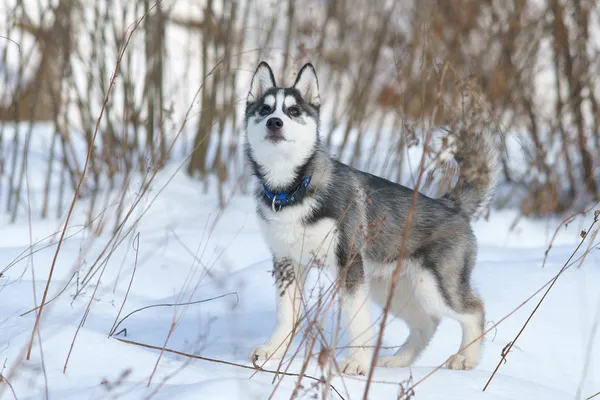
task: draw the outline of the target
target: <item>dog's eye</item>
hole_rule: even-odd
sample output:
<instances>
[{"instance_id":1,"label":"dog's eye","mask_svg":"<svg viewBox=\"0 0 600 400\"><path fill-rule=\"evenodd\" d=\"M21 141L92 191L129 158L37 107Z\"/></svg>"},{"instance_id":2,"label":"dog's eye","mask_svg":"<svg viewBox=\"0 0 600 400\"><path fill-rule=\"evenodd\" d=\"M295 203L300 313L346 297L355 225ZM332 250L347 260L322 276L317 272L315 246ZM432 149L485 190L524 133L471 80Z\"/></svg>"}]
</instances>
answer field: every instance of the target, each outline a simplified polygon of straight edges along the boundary
<instances>
[{"instance_id":1,"label":"dog's eye","mask_svg":"<svg viewBox=\"0 0 600 400\"><path fill-rule=\"evenodd\" d=\"M259 110L259 114L262 116L264 116L268 115L271 111L271 107L267 105L262 105Z\"/></svg>"},{"instance_id":2,"label":"dog's eye","mask_svg":"<svg viewBox=\"0 0 600 400\"><path fill-rule=\"evenodd\" d=\"M288 113L293 117L298 117L300 115L300 111L298 107L294 106L293 106L288 109Z\"/></svg>"}]
</instances>

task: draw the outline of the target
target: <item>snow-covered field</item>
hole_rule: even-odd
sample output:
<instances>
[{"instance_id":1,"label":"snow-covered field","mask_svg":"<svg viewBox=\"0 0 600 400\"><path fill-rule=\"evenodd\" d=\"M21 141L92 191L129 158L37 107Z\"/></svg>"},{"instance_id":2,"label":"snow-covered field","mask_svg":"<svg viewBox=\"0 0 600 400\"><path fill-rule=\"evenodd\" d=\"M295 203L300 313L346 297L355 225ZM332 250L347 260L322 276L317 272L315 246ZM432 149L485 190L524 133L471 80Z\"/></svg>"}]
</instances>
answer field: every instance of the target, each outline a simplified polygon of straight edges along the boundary
<instances>
[{"instance_id":1,"label":"snow-covered field","mask_svg":"<svg viewBox=\"0 0 600 400\"><path fill-rule=\"evenodd\" d=\"M7 176L0 176L0 375L0 400L9 399L237 399L290 399L299 378L287 376L274 381L272 374L145 348L117 340L124 339L251 367L246 358L252 348L268 339L274 324L276 291L271 277L271 256L259 233L252 198L237 193L222 212L213 189L206 195L203 184L186 177L175 161L162 171L140 208L151 207L107 260L105 248L110 242L116 206L113 202L103 213L107 227L99 237L82 227L86 220L87 199L79 200L55 266L40 327L29 360L24 360L35 323L35 313L30 311L42 300L63 220L57 220L53 203L50 220L39 218L50 135L36 129L28 171L30 195L21 205L18 222L10 225L5 210ZM503 349L515 336L539 300L541 293L487 335L481 362L475 371L438 370L415 388L414 399L504 399L587 399L600 391L600 256L597 251L599 236L587 238L596 244L581 265L577 262L562 275L517 342L486 392L481 391L499 360ZM474 224L480 247L474 281L486 305L487 328L499 321L555 276L581 240L580 232L591 224L592 213L578 217L566 227L560 229L542 269L545 252L561 219L543 220L517 219L518 211L492 211L489 221L480 220ZM452 321L443 321L428 349L411 369L376 369L369 399L396 399L401 385L421 380L458 349L461 328ZM176 27L169 34L170 46L167 87L172 88L176 112L184 113L199 83L199 45ZM337 376L331 382L345 399L363 399L366 378ZM384 336L382 355L392 354L409 333L402 322L391 319ZM168 306L149 308L132 314L120 323L113 338L109 334L116 321L141 308L153 305L195 302L205 299L213 300L177 307ZM312 381L304 378L298 398L320 398L322 389L311 387ZM553 81L541 87L540 106L551 106ZM177 15L197 15L199 10L193 3L177 2ZM384 164L397 165L382 156L369 164L372 172L385 171ZM315 356L305 372L310 376L322 376ZM240 67L239 80L249 80L253 66ZM288 372L300 372L303 352L289 367ZM125 199L131 203L140 185L132 184ZM386 140L366 155L386 153ZM27 36L20 44L26 54L34 42ZM326 334L332 335L333 316L328 316ZM9 46L6 50L18 58L19 47ZM588 241L574 257L574 261L588 249ZM268 362L264 368L275 370L279 362ZM382 310L373 305L374 323ZM31 224L27 215L27 201L31 201ZM520 165L511 152L512 168ZM330 399L341 398L333 391L327 392ZM338 359L342 360L345 350L339 349ZM58 178L53 180L53 191L58 185ZM544 73L536 79L549 80ZM368 137L362 145L370 148ZM49 196L54 203L59 194ZM103 87L98 98L104 100Z\"/></svg>"},{"instance_id":2,"label":"snow-covered field","mask_svg":"<svg viewBox=\"0 0 600 400\"><path fill-rule=\"evenodd\" d=\"M83 288L87 272L111 237L110 228L96 238L78 225L84 222L85 201L79 203L60 251L47 299L61 295L46 306L29 361L23 360L35 321L35 313L24 314L40 302L56 247L57 235L45 238L61 229L60 220L42 220L33 214L30 229L26 216L13 225L0 221L0 367L15 393L5 383L0 384L0 399L43 399L47 389L49 399L267 399L275 389L273 399L290 399L298 378L286 376L274 383L272 374L175 355L124 343L108 336L131 282L131 287L120 317L147 305L196 301L235 292L222 298L188 306L151 308L135 313L120 324L116 337L160 347L251 366L246 357L254 346L267 339L274 324L275 289L270 274L270 255L259 233L251 197L235 194L223 213L219 211L215 194L203 194L203 186L170 166L159 174L150 198L174 176L126 240ZM487 335L483 357L476 370L467 372L441 369L415 388L415 399L585 399L600 390L600 334L594 329L600 318L600 256L593 250L579 269L577 263L561 277L527 327L485 394L481 390L499 360L502 349L512 340L539 299L539 295ZM579 234L594 219L591 214L576 219L558 234L544 268L540 268L549 242L560 221L521 220L512 228L517 212L493 211L489 220L474 223L481 250L473 279L486 304L488 327L506 315L557 273L581 239ZM459 325L444 320L426 352L411 369L376 369L369 399L394 399L411 375L414 383L429 373L457 349L461 339ZM363 399L365 377L336 377L331 381L345 399ZM403 322L392 320L385 332L383 346L399 346L408 334ZM312 381L305 379L298 398L321 397L321 388L311 388ZM317 377L322 376L315 357L305 373ZM290 365L288 372L300 372L302 355ZM272 360L264 368L277 369L277 362ZM78 332L87 306L91 308ZM373 306L375 319L382 311ZM381 350L384 355L395 351L388 348ZM575 258L587 249L587 242ZM328 398L340 398L333 391ZM65 373L63 368L71 350ZM94 290L103 269L98 289Z\"/></svg>"}]
</instances>

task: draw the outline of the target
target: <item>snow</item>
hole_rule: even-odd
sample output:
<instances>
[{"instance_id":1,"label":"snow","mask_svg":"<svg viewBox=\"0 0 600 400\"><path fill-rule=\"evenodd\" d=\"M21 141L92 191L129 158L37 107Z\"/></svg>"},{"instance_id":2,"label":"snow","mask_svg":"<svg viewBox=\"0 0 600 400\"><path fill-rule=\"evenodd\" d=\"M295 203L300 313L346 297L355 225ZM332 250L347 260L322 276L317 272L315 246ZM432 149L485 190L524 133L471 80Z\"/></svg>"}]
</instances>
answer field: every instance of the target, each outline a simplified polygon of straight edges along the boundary
<instances>
[{"instance_id":1,"label":"snow","mask_svg":"<svg viewBox=\"0 0 600 400\"><path fill-rule=\"evenodd\" d=\"M50 399L152 398L157 399L268 399L275 387L272 374L180 356L124 343L108 336L127 290L135 265L135 276L120 318L139 308L156 304L196 301L235 292L222 298L188 306L151 308L133 314L120 324L118 338L161 347L167 342L166 348L251 366L246 357L252 348L268 338L274 325L275 290L270 274L270 255L258 229L253 200L248 195L236 194L222 213L212 189L205 195L203 185L177 171L178 161L174 161L158 175L149 196L157 196L137 225L106 263L96 294L97 273L76 297L85 275L111 238L110 228L97 237L79 226L85 222L86 199L78 201L67 240L62 245L47 298L63 293L45 307L40 327L42 350L36 337L30 361L23 360L35 320L34 312L21 316L41 301L58 236L46 237L60 230L63 222L55 219L43 220L32 214L31 227L32 243L36 243L30 256L30 231L26 215L10 225L6 216L0 218L0 362L6 366L2 374L11 382L18 399L44 399L46 382ZM600 315L598 252L592 250L579 269L576 263L562 275L523 333L486 392L481 390L499 360L502 349L512 340L539 299L539 295L487 335L482 359L476 370L466 372L441 369L415 388L415 399L574 399L579 391L584 399L600 390L600 348L597 344L600 334L591 335ZM487 327L491 327L556 275L580 240L579 234L593 220L590 214L580 217L559 231L543 269L544 253L561 219L541 220L519 219L516 210L492 211L489 221L479 220L473 225L481 247L473 280L485 302ZM459 347L460 327L450 320L443 321L430 346L412 368L375 370L375 382L369 391L372 399L396 398L401 383L412 377L413 384L431 372ZM363 398L365 377L334 377L332 383L346 399ZM385 331L383 346L400 346L408 332L403 323L393 319ZM281 377L273 399L289 399L296 386L297 377ZM304 379L298 398L320 397L322 388L314 389L310 380ZM31 172L31 199L38 199L43 186ZM307 367L307 374L320 378L320 370L314 358ZM301 356L290 364L289 373L302 370ZM0 398L12 399L11 391L2 384ZM88 305L92 307L74 341L75 334ZM329 315L323 325L331 334L334 315ZM264 368L277 369L278 362L271 361ZM382 312L373 304L374 319ZM65 374L63 367L74 342ZM395 350L386 348L380 354L389 355ZM34 171L36 157L32 157L30 171ZM586 243L574 259L587 249ZM344 350L339 350L338 360L342 359ZM139 245L133 240L139 233ZM80 264L80 273L72 275ZM331 391L328 398L338 397Z\"/></svg>"},{"instance_id":2,"label":"snow","mask_svg":"<svg viewBox=\"0 0 600 400\"><path fill-rule=\"evenodd\" d=\"M49 287L48 300L61 295L46 306L40 326L42 349L36 337L30 361L23 360L36 318L31 310L42 297L66 211L56 220L56 193L51 193L50 219L41 219L34 213L29 227L26 205L21 207L16 224L9 224L10 216L0 209L0 370L10 383L18 399L43 399L47 386L50 399L267 399L276 388L274 399L290 399L298 378L285 376L274 384L271 374L205 361L131 345L109 337L135 268L135 275L119 318L148 305L197 301L235 292L222 298L188 306L150 308L131 315L119 327L117 337L159 347L164 346L173 323L177 324L166 344L167 348L249 366L247 356L253 347L267 340L274 325L276 292L270 274L270 254L259 232L252 198L236 193L222 213L212 186L207 195L202 184L177 171L179 160L175 159L158 176L137 214L150 207L138 224L129 224L133 233L116 248L109 260L100 254L111 238L110 228L97 237L83 227L89 202L85 198L78 202ZM593 328L600 318L600 275L598 251L592 251L581 266L576 262L559 280L534 316L486 392L481 391L500 358L501 350L513 339L540 298L540 294L487 335L482 360L476 370L467 372L441 369L415 388L415 399L584 399L600 391L600 333ZM580 241L580 231L590 225L592 215L581 216L558 232L543 269L544 254L562 217L541 220L521 219L517 210L492 211L489 221L478 220L474 226L480 247L474 282L486 305L487 328L492 326L555 276ZM370 399L396 399L400 385L421 380L457 350L460 340L460 327L452 321L443 321L430 346L411 369L376 369L374 380L370 390ZM199 75L198 37L170 26L167 35L175 45L169 51L166 86L177 111L173 121L180 121L203 77ZM53 127L36 127L28 168L31 210L39 210L43 200L44 174ZM368 135L363 136L364 155L381 154L368 163L371 172L384 173L399 162L387 155L392 134L385 123L377 148ZM366 378L337 377L331 382L346 399L362 399ZM403 322L392 320L385 331L383 347L399 346L408 334ZM246 87L253 70L256 53L251 52L240 67L240 87ZM416 165L422 151L413 147L405 159L403 182L411 184L410 164ZM175 2L175 15L197 16L200 9L185 2ZM322 392L311 388L312 381L304 378L299 398L309 398ZM544 99L551 95L553 88L547 74L539 74ZM510 150L512 168L523 174L521 153ZM104 214L108 228L114 226L115 205L110 205ZM32 38L16 36L25 54L33 46ZM114 49L105 52L109 76L116 56ZM14 398L6 384L0 383L0 400ZM319 378L321 373L313 358L306 373ZM135 198L140 181L132 185L126 198L129 205ZM105 97L100 86L90 104L94 107ZM300 372L302 364L300 359L292 361L288 372ZM82 291L81 286L92 266L97 272ZM8 45L9 59L18 60L18 47ZM139 50L141 37L134 36L130 49ZM0 194L5 195L7 176L1 176ZM247 34L260 35L261 28L252 24ZM86 151L74 137L78 158ZM324 327L333 327L333 316L328 316ZM269 362L264 368L277 369L277 362ZM511 138L508 145L517 148L521 144ZM272 6L259 8L261 12L273 12ZM103 267L102 278L95 293L94 288ZM381 311L373 305L373 321ZM333 137L334 153L341 140ZM395 351L386 347L380 354L387 355ZM26 68L23 79L28 80L32 72ZM65 373L63 369L72 345L72 350ZM89 304L91 309L77 332ZM53 192L58 186L58 177L53 178ZM586 243L574 259L588 249ZM356 132L346 148L351 150ZM10 143L10 132L5 132L6 143ZM324 131L330 130L324 115ZM12 89L18 82L8 79ZM84 10L85 21L92 20ZM330 391L329 398L338 398Z\"/></svg>"}]
</instances>

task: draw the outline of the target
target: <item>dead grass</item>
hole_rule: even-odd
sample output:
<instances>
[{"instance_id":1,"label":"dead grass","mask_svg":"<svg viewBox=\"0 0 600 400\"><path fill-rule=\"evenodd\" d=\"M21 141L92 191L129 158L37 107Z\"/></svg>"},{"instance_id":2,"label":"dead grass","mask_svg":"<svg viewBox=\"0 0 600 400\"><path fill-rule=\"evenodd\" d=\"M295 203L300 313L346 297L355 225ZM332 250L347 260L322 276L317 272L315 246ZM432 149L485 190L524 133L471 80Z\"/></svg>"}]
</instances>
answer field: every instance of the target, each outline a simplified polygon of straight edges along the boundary
<instances>
[{"instance_id":1,"label":"dead grass","mask_svg":"<svg viewBox=\"0 0 600 400\"><path fill-rule=\"evenodd\" d=\"M330 142L333 131L342 141L332 149L353 165L394 180L403 180L402 163L412 142L407 126L415 126L424 133L420 120L438 109L433 125L445 126L476 99L485 106L474 112L492 115L508 138L524 145L527 167L512 165L507 154L504 158L504 180L516 189L508 195L515 206L515 197L524 214L546 214L581 208L591 200L598 200L597 156L600 152L600 131L597 84L600 44L596 39L598 3L579 0L549 1L545 7L534 1L466 0L415 2L413 9L401 2L388 9L355 2L316 2L307 8L287 0L285 15L276 15L278 8L258 7L251 1L205 0L198 17L177 14L169 3L152 5L146 0L124 3L89 0L61 0L56 8L38 6L51 23L41 25L31 18L23 0L4 0L4 6L12 10L0 27L5 45L0 61L10 67L2 76L4 105L0 106L0 174L9 178L0 196L13 221L19 218L24 180L22 162L30 150L21 137L38 121L49 121L54 132L48 160L43 206L33 214L50 215L49 205L57 203L60 216L66 192L75 191L83 171L81 144L93 156L79 196L91 199L88 216L103 208L99 198L106 189L118 188L125 177L154 168L166 154L170 127L178 113L173 97L188 87L184 82L204 82L200 95L201 112L198 120L184 136L194 150L185 171L204 181L215 175L221 183L218 194L223 205L227 183L235 182L243 172L240 117L246 83L239 77L262 59L278 62L278 80L289 78L305 60L316 64L325 98L328 123L323 132ZM200 59L195 79L186 70L180 87L166 88L171 41L169 33L174 28L186 33L199 48L188 55ZM145 11L149 13L134 44L136 49L123 55L112 100L103 105L107 79L125 39L127 23ZM396 163L375 166L367 155L372 150L362 144L367 131L380 137L383 128L395 133L382 146L393 144ZM459 85L447 85L440 94L437 82L441 67L450 68ZM106 113L100 126L101 143L92 140L95 117L102 108ZM88 26L105 25L105 31L91 31ZM207 74L220 58L220 68ZM266 21L259 29L254 21ZM59 199L48 198L58 191Z\"/></svg>"},{"instance_id":2,"label":"dead grass","mask_svg":"<svg viewBox=\"0 0 600 400\"><path fill-rule=\"evenodd\" d=\"M340 1L314 2L314 8L324 7L320 20L295 0L286 1L285 15L274 17L275 9L257 7L253 2L205 0L200 18L174 16L169 5L141 0L129 3L65 0L39 11L54 16L50 24L38 24L29 18L24 0L4 0L14 12L0 27L1 39L17 49L10 54L8 45L0 53L0 64L14 66L14 76L2 75L5 104L0 107L0 178L0 200L14 222L22 215L22 209L50 218L50 204L56 204L55 216L63 219L53 265L66 238L72 211L83 198L88 204L86 228L95 233L89 241L95 241L106 228L105 210L116 206L112 235L81 280L77 274L77 296L91 284L95 293L114 250L135 236L137 223L165 187L153 192L154 177L171 159L181 141L184 157L179 166L206 185L212 175L220 182L218 194L222 209L227 208L227 191L244 190L237 180L245 173L240 150L240 99L247 88L239 74L262 58L280 60L279 81L307 60L316 64L327 101L328 124L324 130L329 145L349 163L399 182L407 175L403 169L410 147L423 146L423 153L409 183L418 189L434 182L427 172L439 161L431 143L439 128L492 129L500 133L498 146L517 136L527 145L525 175L513 168L505 153L503 181L520 192L518 204L525 215L541 215L576 210L600 197L596 174L600 144L600 115L597 103L599 51L591 23L600 5L595 1L551 1L542 9L533 1L423 1L408 11L395 1L392 8ZM341 399L350 398L344 376L338 389L330 382L341 373L336 358L344 325L336 311L340 282L319 289L315 305L303 299L303 313L293 333L301 335L298 346L286 348L286 357L274 371L189 354L167 348L169 335L161 348L119 339L131 344L274 375L273 398L284 375L297 379L292 398L308 393L326 399L333 390ZM182 120L177 122L172 92L165 87L169 51L168 30L176 27L192 34L199 49L199 86ZM41 209L32 209L29 197L28 166L31 133L40 121L49 122L52 130ZM418 382L381 382L367 376L364 399L373 383L399 385L398 399L409 399L417 386L440 369L442 364ZM47 296L52 277L52 266L41 302L35 304L36 321L27 352L29 358L45 307L52 301ZM389 312L390 297L381 319L372 323L378 334L372 365L376 362ZM539 104L540 78L545 72L558 95ZM82 6L93 11L86 17L108 28L98 33L81 22ZM387 149L385 164L376 167L367 155L375 153L381 144ZM143 177L132 203L125 202L133 177ZM305 371L315 359L322 376L308 376ZM548 40L552 57L550 64L540 69ZM289 372L292 360L302 360L300 373ZM169 333L173 332L181 315L176 308ZM369 149L363 142L370 132L377 137ZM389 143L381 142L385 129L394 132ZM126 51L136 29L136 50ZM82 43L90 43L89 60L81 51ZM81 328L92 306L93 294L80 323ZM392 278L395 283L403 266L399 263ZM70 207L64 207L64 197L73 195ZM191 114L195 102L200 103L200 112ZM333 146L333 133L340 138L340 145ZM514 310L489 329L486 334L511 315ZM254 20L265 21L260 28L253 27ZM448 184L451 174L435 184ZM0 375L17 398L6 376ZM82 265L75 264L71 280ZM202 265L206 277L212 268ZM126 296L116 317L117 322L126 300ZM196 263L198 256L187 249ZM144 65L140 75L135 65Z\"/></svg>"}]
</instances>

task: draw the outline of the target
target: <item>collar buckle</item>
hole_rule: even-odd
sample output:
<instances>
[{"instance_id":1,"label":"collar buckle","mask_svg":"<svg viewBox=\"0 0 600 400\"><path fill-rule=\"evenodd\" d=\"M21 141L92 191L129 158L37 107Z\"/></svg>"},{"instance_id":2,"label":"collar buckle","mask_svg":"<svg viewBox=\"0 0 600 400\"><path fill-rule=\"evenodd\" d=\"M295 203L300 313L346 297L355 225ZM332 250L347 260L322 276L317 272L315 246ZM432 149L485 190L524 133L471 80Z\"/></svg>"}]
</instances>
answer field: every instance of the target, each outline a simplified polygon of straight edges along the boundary
<instances>
[{"instance_id":1,"label":"collar buckle","mask_svg":"<svg viewBox=\"0 0 600 400\"><path fill-rule=\"evenodd\" d=\"M276 213L280 211L282 207L282 204L281 206L280 204L278 209L275 207L277 207L275 203L276 203L276 196L273 196L272 203L271 202L271 207L274 213Z\"/></svg>"}]
</instances>

